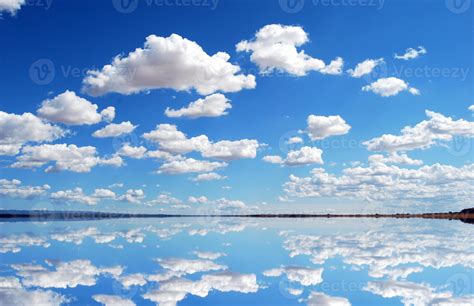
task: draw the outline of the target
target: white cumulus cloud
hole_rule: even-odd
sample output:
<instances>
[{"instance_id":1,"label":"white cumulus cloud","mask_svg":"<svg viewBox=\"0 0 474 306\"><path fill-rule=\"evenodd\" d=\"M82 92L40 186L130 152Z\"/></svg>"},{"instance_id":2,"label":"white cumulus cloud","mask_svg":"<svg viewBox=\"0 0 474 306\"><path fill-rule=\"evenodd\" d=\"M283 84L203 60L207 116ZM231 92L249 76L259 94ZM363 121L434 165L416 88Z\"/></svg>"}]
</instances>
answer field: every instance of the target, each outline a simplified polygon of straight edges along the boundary
<instances>
[{"instance_id":1,"label":"white cumulus cloud","mask_svg":"<svg viewBox=\"0 0 474 306\"><path fill-rule=\"evenodd\" d=\"M182 117L190 118L211 117L217 117L229 114L228 113L227 110L233 107L229 102L229 100L222 94L217 93L197 100L191 103L186 107L176 110L168 108L165 111L165 115L169 117L179 118Z\"/></svg>"},{"instance_id":2,"label":"white cumulus cloud","mask_svg":"<svg viewBox=\"0 0 474 306\"><path fill-rule=\"evenodd\" d=\"M176 34L167 37L162 37L151 35L147 37L144 47L131 52L126 57L116 56L111 64L106 65L100 70L94 70L88 71L88 75L83 81L83 90L93 96L98 96L113 92L124 94L131 94L153 89L164 88L170 88L180 91L195 89L201 94L206 95L218 91L235 92L256 87L255 76L240 74L240 67L229 62L230 56L223 51L210 56L195 42L191 41Z\"/></svg>"},{"instance_id":3,"label":"white cumulus cloud","mask_svg":"<svg viewBox=\"0 0 474 306\"><path fill-rule=\"evenodd\" d=\"M289 26L277 24L271 24L263 27L255 34L255 38L249 41L245 39L236 45L236 50L240 52L251 52L250 60L259 66L260 73L267 74L276 71L285 72L292 75L299 76L303 76L312 71L319 71L326 74L341 74L343 62L342 58L338 58L334 60L327 66L322 60L307 55L304 50L298 51L297 47L300 47L309 41L308 35L300 26Z\"/></svg>"},{"instance_id":4,"label":"white cumulus cloud","mask_svg":"<svg viewBox=\"0 0 474 306\"><path fill-rule=\"evenodd\" d=\"M418 89L408 86L410 85L403 80L393 77L389 77L387 78L382 78L370 84L363 87L362 88L363 91L370 91L383 97L387 97L394 96L398 94L403 91L408 91L414 95L419 95L420 93Z\"/></svg>"},{"instance_id":5,"label":"white cumulus cloud","mask_svg":"<svg viewBox=\"0 0 474 306\"><path fill-rule=\"evenodd\" d=\"M93 137L102 138L111 137L115 137L133 132L134 130L137 126L135 126L129 121L128 121L117 124L111 123L103 128L96 131L92 134Z\"/></svg>"},{"instance_id":6,"label":"white cumulus cloud","mask_svg":"<svg viewBox=\"0 0 474 306\"><path fill-rule=\"evenodd\" d=\"M417 58L419 56L427 53L427 51L424 47L420 46L416 49L414 48L410 48L406 49L405 53L402 55L395 54L394 57L396 59L408 60Z\"/></svg>"}]
</instances>

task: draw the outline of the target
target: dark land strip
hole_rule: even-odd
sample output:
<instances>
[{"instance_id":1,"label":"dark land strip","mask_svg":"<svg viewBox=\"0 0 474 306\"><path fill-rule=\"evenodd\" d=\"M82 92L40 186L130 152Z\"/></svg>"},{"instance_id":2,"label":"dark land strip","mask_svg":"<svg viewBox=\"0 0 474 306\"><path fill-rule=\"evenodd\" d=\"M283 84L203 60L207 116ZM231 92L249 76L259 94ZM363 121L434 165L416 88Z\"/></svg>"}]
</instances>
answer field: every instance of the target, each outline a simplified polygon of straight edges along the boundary
<instances>
[{"instance_id":1,"label":"dark land strip","mask_svg":"<svg viewBox=\"0 0 474 306\"><path fill-rule=\"evenodd\" d=\"M415 218L422 219L436 219L459 220L466 223L474 224L474 208L469 208L459 212L437 213L403 214L405 213L389 214L213 214L209 215L195 214L140 214L118 213L80 211L43 211L37 210L33 211L21 210L0 210L0 221L31 221L35 222L42 221L73 221L88 220L111 219L144 218L198 218L202 217L211 218L386 218L409 219Z\"/></svg>"}]
</instances>

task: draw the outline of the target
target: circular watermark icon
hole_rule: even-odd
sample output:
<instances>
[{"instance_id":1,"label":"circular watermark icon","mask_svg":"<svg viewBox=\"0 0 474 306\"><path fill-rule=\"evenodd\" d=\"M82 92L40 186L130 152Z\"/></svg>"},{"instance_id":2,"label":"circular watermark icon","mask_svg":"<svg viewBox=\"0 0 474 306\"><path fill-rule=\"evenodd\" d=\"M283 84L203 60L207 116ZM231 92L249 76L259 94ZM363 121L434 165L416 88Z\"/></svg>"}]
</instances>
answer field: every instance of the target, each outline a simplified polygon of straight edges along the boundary
<instances>
[{"instance_id":1,"label":"circular watermark icon","mask_svg":"<svg viewBox=\"0 0 474 306\"><path fill-rule=\"evenodd\" d=\"M369 84L370 84L376 81L381 78L385 78L388 77L388 68L385 62L381 62L381 63L374 67L374 69L369 73L362 76L365 81Z\"/></svg>"},{"instance_id":2,"label":"circular watermark icon","mask_svg":"<svg viewBox=\"0 0 474 306\"><path fill-rule=\"evenodd\" d=\"M112 146L115 151L119 151L123 146L127 144L133 147L139 146L140 142L138 136L134 133L129 133L131 134L126 134L114 137L112 141Z\"/></svg>"},{"instance_id":3,"label":"circular watermark icon","mask_svg":"<svg viewBox=\"0 0 474 306\"><path fill-rule=\"evenodd\" d=\"M287 153L291 151L297 150L304 146L304 141L302 135L299 131L295 130L292 130L285 133L280 137L279 142L279 147L280 151L286 154Z\"/></svg>"},{"instance_id":4,"label":"circular watermark icon","mask_svg":"<svg viewBox=\"0 0 474 306\"><path fill-rule=\"evenodd\" d=\"M44 59L39 59L30 65L29 74L31 80L35 83L39 85L46 85L52 82L55 77L55 67L53 62L49 59L42 58Z\"/></svg>"},{"instance_id":5,"label":"circular watermark icon","mask_svg":"<svg viewBox=\"0 0 474 306\"><path fill-rule=\"evenodd\" d=\"M137 286L132 286L129 288L124 287L119 281L115 280L114 280L112 285L113 293L123 298L130 299L137 295L138 291L139 291Z\"/></svg>"},{"instance_id":6,"label":"circular watermark icon","mask_svg":"<svg viewBox=\"0 0 474 306\"><path fill-rule=\"evenodd\" d=\"M305 0L279 0L279 4L282 10L288 13L292 14L297 13L303 9L305 2Z\"/></svg>"},{"instance_id":7,"label":"circular watermark icon","mask_svg":"<svg viewBox=\"0 0 474 306\"><path fill-rule=\"evenodd\" d=\"M459 14L463 13L470 9L471 5L471 0L445 0L446 8L447 6L448 10L452 12L452 13Z\"/></svg>"},{"instance_id":8,"label":"circular watermark icon","mask_svg":"<svg viewBox=\"0 0 474 306\"><path fill-rule=\"evenodd\" d=\"M279 282L278 287L279 285L279 291L282 296L288 299L298 299L304 291L304 287L300 285L297 283L289 281L286 277L282 277Z\"/></svg>"},{"instance_id":9,"label":"circular watermark icon","mask_svg":"<svg viewBox=\"0 0 474 306\"><path fill-rule=\"evenodd\" d=\"M453 156L458 157L462 157L472 153L473 141L473 139L467 137L461 136L453 136L451 143L448 146L448 152Z\"/></svg>"},{"instance_id":10,"label":"circular watermark icon","mask_svg":"<svg viewBox=\"0 0 474 306\"><path fill-rule=\"evenodd\" d=\"M137 9L139 0L112 0L113 5L116 10L121 13L125 13L126 14L134 12Z\"/></svg>"},{"instance_id":11,"label":"circular watermark icon","mask_svg":"<svg viewBox=\"0 0 474 306\"><path fill-rule=\"evenodd\" d=\"M468 295L472 294L473 288L472 277L473 276L466 273L456 273L448 278L446 281L446 285L449 290L456 296Z\"/></svg>"}]
</instances>

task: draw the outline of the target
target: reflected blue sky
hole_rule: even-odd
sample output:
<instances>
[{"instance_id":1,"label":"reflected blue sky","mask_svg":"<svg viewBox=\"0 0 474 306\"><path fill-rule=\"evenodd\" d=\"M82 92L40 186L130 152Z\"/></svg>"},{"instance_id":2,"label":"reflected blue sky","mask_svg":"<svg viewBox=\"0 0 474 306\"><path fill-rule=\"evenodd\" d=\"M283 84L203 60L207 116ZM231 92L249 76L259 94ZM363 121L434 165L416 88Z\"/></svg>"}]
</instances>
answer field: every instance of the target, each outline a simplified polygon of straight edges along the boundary
<instances>
[{"instance_id":1,"label":"reflected blue sky","mask_svg":"<svg viewBox=\"0 0 474 306\"><path fill-rule=\"evenodd\" d=\"M432 220L308 219L281 220L267 219L172 218L168 219L83 221L79 222L5 222L1 224L0 251L0 297L3 304L87 305L339 305L472 305L474 267L473 226L456 221Z\"/></svg>"}]
</instances>

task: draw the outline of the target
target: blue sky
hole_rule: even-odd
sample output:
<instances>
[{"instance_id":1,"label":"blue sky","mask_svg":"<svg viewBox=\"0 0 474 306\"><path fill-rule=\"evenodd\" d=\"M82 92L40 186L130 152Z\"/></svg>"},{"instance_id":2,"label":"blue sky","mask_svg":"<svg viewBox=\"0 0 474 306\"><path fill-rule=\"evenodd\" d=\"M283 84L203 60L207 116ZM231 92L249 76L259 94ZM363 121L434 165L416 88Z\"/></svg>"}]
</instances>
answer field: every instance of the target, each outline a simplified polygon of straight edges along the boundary
<instances>
[{"instance_id":1,"label":"blue sky","mask_svg":"<svg viewBox=\"0 0 474 306\"><path fill-rule=\"evenodd\" d=\"M472 198L472 137L474 133L472 119L473 89L472 74L473 8L449 1L306 1L292 11L286 1L218 1L186 6L180 1L132 2L131 12L117 1L58 1L28 2L17 9L2 5L0 65L3 72L0 108L2 112L0 142L3 147L0 193L3 209L41 208L151 212L267 211L271 212L292 211L315 212L377 210L449 210L466 206ZM187 134L185 139L163 139L161 134L166 127ZM125 122L130 125L111 126L114 136L94 138L93 133L111 124L117 125ZM167 108L182 111L179 118L164 114ZM139 54L131 59L129 53L138 48L145 49L147 55ZM112 74L103 69L119 56ZM100 112L108 107L115 107L115 117ZM157 128L160 137L143 137ZM194 182L198 175L217 180ZM150 152L165 154L166 158L155 159ZM350 72L360 63L360 76ZM406 126L414 127L410 133L401 131ZM192 170L190 157L199 168ZM168 173L178 166L180 174ZM175 51L167 53L165 45Z\"/></svg>"}]
</instances>

